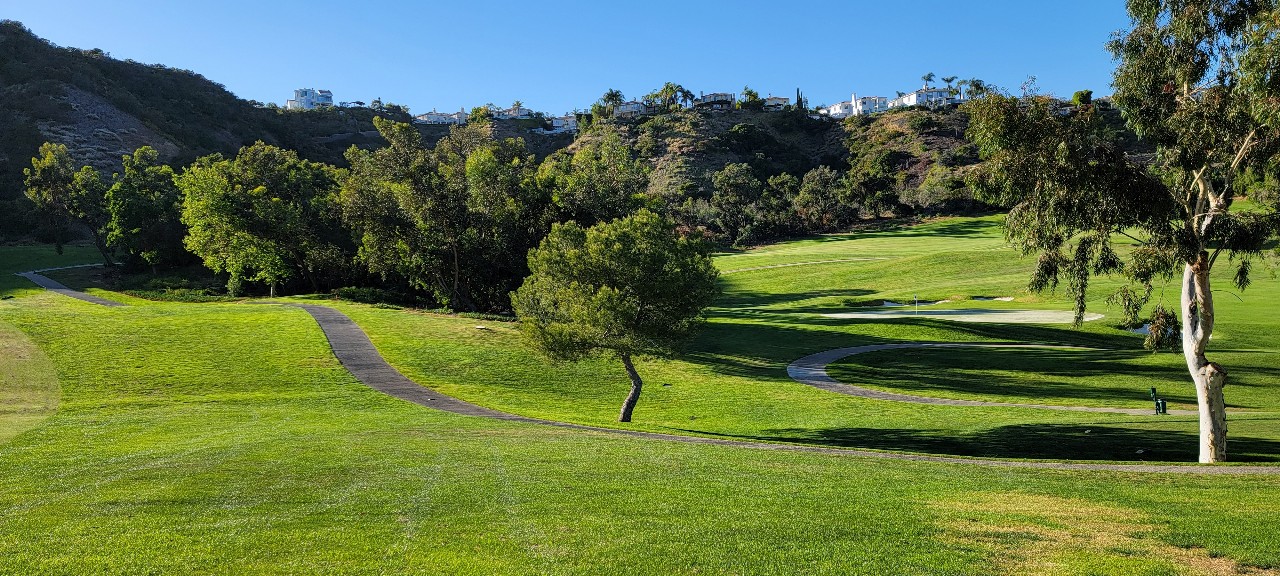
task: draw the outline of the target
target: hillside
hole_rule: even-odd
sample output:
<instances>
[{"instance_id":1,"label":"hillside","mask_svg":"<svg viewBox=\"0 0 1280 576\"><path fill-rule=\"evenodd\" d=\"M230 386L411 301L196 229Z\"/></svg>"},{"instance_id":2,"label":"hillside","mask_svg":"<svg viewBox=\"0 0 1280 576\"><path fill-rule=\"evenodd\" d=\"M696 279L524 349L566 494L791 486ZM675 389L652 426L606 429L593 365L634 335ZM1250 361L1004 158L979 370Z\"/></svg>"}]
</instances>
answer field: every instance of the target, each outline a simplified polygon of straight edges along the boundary
<instances>
[{"instance_id":1,"label":"hillside","mask_svg":"<svg viewBox=\"0 0 1280 576\"><path fill-rule=\"evenodd\" d=\"M67 144L77 162L94 166L108 174L118 170L121 156L147 144L157 149L166 161L180 165L213 152L229 153L258 140L298 151L304 158L341 165L343 152L353 144L367 149L385 144L372 125L374 115L409 122L408 110L392 104L383 109L355 108L289 111L238 98L223 86L194 72L112 58L100 49L86 50L56 46L40 38L16 21L0 21L0 201L22 195L22 170L44 140ZM568 143L568 139L524 134L534 152L545 154ZM425 138L432 142L447 134L447 127L421 126ZM496 132L503 136L516 135L516 129L500 122Z\"/></svg>"}]
</instances>

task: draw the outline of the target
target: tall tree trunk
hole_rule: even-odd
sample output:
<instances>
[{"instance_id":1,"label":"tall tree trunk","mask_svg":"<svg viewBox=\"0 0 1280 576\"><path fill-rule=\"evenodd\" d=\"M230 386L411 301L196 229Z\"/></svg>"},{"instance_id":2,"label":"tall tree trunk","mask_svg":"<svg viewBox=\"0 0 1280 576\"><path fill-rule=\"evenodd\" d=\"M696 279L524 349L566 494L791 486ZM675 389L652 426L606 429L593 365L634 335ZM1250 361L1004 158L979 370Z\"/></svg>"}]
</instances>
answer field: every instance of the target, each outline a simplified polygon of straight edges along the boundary
<instances>
[{"instance_id":1,"label":"tall tree trunk","mask_svg":"<svg viewBox=\"0 0 1280 576\"><path fill-rule=\"evenodd\" d=\"M277 283L273 281L268 285L270 286L269 291L269 297L274 299L277 295Z\"/></svg>"},{"instance_id":2,"label":"tall tree trunk","mask_svg":"<svg viewBox=\"0 0 1280 576\"><path fill-rule=\"evenodd\" d=\"M632 414L640 396L642 387L642 381L633 364L629 354L625 353L620 353L620 357L625 367L632 384L631 389L622 407L619 419L619 422L631 422Z\"/></svg>"},{"instance_id":3,"label":"tall tree trunk","mask_svg":"<svg viewBox=\"0 0 1280 576\"><path fill-rule=\"evenodd\" d=\"M103 258L106 266L114 266L114 263L111 257L104 238L97 230L91 228L91 232L93 237L95 246L99 251Z\"/></svg>"},{"instance_id":4,"label":"tall tree trunk","mask_svg":"<svg viewBox=\"0 0 1280 576\"><path fill-rule=\"evenodd\" d=\"M1202 252L1194 263L1185 265L1181 299L1181 311L1183 319L1182 341L1185 360L1196 387L1200 421L1200 441L1199 462L1204 463L1222 462L1227 458L1227 425L1223 389L1227 373L1220 365L1208 361L1205 355L1205 349L1214 327L1214 313L1213 298L1210 287L1208 254Z\"/></svg>"}]
</instances>

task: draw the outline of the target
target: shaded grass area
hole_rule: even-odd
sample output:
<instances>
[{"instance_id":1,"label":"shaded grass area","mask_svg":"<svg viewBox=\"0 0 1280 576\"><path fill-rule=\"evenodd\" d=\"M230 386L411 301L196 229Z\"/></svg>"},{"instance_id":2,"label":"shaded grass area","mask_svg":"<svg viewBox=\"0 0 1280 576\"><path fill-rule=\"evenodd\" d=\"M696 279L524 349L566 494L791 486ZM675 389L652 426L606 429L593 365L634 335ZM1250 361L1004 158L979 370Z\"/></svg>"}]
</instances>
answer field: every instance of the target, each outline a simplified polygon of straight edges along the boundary
<instances>
[{"instance_id":1,"label":"shaded grass area","mask_svg":"<svg viewBox=\"0 0 1280 576\"><path fill-rule=\"evenodd\" d=\"M0 322L0 444L37 425L52 414L57 407L60 390L54 366L40 349L18 329L4 322Z\"/></svg>"},{"instance_id":2,"label":"shaded grass area","mask_svg":"<svg viewBox=\"0 0 1280 576\"><path fill-rule=\"evenodd\" d=\"M30 246L0 246L0 296L19 296L39 293L44 291L24 278L15 276L15 273L45 268L100 263L102 258L95 248L88 246L69 245L64 247L63 254L59 255L52 245L32 245Z\"/></svg>"},{"instance_id":3,"label":"shaded grass area","mask_svg":"<svg viewBox=\"0 0 1280 576\"><path fill-rule=\"evenodd\" d=\"M941 398L1083 406L1121 406L1148 399L1151 386L1175 409L1195 409L1195 392L1187 383L1187 370L1181 354L1155 354L1142 350L1066 350L1035 348L968 348L956 349L918 348L873 352L851 356L830 365L827 373L840 381L868 388ZM1280 354L1263 351L1223 352L1216 355L1240 373L1234 382L1229 407L1240 408L1263 406L1275 409L1274 390L1266 384L1280 380Z\"/></svg>"},{"instance_id":4,"label":"shaded grass area","mask_svg":"<svg viewBox=\"0 0 1280 576\"><path fill-rule=\"evenodd\" d=\"M964 508L963 502L1017 502L1093 511L1113 524L1070 525L1074 534L1051 551L1071 568L1144 566L1151 573L1176 573L1211 555L1250 565L1280 567L1280 478L1225 478L994 469L666 443L455 416L398 401L358 385L331 355L319 329L302 310L273 306L160 304L110 310L48 294L0 303L0 318L21 328L48 353L64 383L64 403L54 418L0 447L0 554L7 572L54 574L158 572L220 574L258 573L622 573L997 574L1042 550L1031 537L975 538L975 526L1031 534L1064 529L1064 516L1019 509ZM474 321L365 308L365 313L415 325L426 319L464 345L482 342ZM1132 539L1124 551L1098 541L1118 526ZM1191 559L1166 553L1177 546L1200 546Z\"/></svg>"}]
</instances>

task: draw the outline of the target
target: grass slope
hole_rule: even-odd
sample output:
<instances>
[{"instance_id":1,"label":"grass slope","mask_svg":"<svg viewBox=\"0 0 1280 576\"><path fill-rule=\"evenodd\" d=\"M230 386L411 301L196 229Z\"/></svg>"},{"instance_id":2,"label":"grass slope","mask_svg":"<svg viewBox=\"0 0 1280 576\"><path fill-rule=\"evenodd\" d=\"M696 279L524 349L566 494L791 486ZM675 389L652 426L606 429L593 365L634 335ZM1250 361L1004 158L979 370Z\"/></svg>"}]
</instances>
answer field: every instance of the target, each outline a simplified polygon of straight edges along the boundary
<instances>
[{"instance_id":1,"label":"grass slope","mask_svg":"<svg viewBox=\"0 0 1280 576\"><path fill-rule=\"evenodd\" d=\"M131 307L109 309L42 292L0 302L0 321L17 326L48 355L62 384L62 401L54 417L0 445L0 572L20 574L257 573L834 574L1231 574L1240 566L1280 567L1280 477L1223 477L1021 470L892 461L662 442L471 418L428 410L381 395L356 383L332 356L318 327L302 310L273 306L154 303L130 298ZM824 322L787 304L789 292L767 299L768 284L746 274L726 277L726 296L688 359L644 363L650 383L637 414L643 428L913 450L1053 457L1064 448L1034 449L1037 444L1072 445L1071 430L1116 430L1144 442L1179 438L1195 425L1176 418L1107 418L1018 410L952 409L862 401L796 385L778 373L787 362L816 349L892 340L1031 340L1133 348L1137 338L1098 324L1079 331L1056 327L958 326L938 321L900 321L884 324ZM607 358L576 365L549 365L527 352L507 324L343 304L393 362L420 381L502 409L592 423L609 423L625 390L625 376ZM1232 419L1233 451L1244 437L1275 438L1263 416ZM758 300L750 306L730 305L743 293ZM1278 451L1255 447L1259 457Z\"/></svg>"},{"instance_id":2,"label":"grass slope","mask_svg":"<svg viewBox=\"0 0 1280 576\"><path fill-rule=\"evenodd\" d=\"M427 410L380 395L355 383L331 356L317 326L300 310L267 306L160 304L108 310L48 294L0 304L0 317L21 327L47 350L64 382L64 401L56 417L0 447L0 551L6 572L51 574L164 573L639 573L992 574L1048 561L1064 572L1171 574L1217 555L1253 565L1280 565L1279 479L1038 472L896 462L647 441L476 419ZM973 502L1004 502L1005 506L974 508ZM1091 511L1089 522L1074 523L1082 510Z\"/></svg>"}]
</instances>

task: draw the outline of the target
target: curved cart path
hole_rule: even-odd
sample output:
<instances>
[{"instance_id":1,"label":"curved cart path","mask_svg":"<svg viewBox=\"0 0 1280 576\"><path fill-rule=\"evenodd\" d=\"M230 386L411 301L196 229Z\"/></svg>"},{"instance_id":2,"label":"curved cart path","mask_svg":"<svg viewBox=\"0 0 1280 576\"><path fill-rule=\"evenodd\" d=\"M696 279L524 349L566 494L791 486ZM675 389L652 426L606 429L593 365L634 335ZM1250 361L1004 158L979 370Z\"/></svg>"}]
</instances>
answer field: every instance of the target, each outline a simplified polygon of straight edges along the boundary
<instances>
[{"instance_id":1,"label":"curved cart path","mask_svg":"<svg viewBox=\"0 0 1280 576\"><path fill-rule=\"evenodd\" d=\"M343 313L327 306L303 304L297 306L308 312L318 323L331 343L335 356L358 380L373 388L406 401L461 414L553 426L577 430L696 444L705 444L785 451L821 453L896 460L1011 468L1158 473L1227 474L1236 475L1249 474L1280 475L1280 466L1233 466L1071 463L1067 462L1035 462L963 458L758 442L666 434L589 426L544 420L514 415L475 405L444 394L409 380L383 359L362 329Z\"/></svg>"},{"instance_id":2,"label":"curved cart path","mask_svg":"<svg viewBox=\"0 0 1280 576\"><path fill-rule=\"evenodd\" d=\"M1004 348L1082 350L1099 350L1084 347L1026 344L945 343L899 343L871 345L829 350L804 357L791 363L786 370L793 380L831 392L870 399L933 405L1007 407L1138 415L1154 415L1154 409L1136 409L1015 403L924 397L869 389L840 382L830 377L826 371L827 365L849 356L877 351L916 348ZM1194 415L1199 412L1189 410L1170 410L1170 415Z\"/></svg>"},{"instance_id":3,"label":"curved cart path","mask_svg":"<svg viewBox=\"0 0 1280 576\"><path fill-rule=\"evenodd\" d=\"M818 453L895 460L1004 468L1151 473L1182 473L1216 475L1280 475L1280 466L1157 465L1149 464L1098 464L1059 462L1036 462L950 457L758 442L666 434L590 426L537 419L510 414L469 403L413 382L387 363L373 345L364 331L342 312L326 306L305 304L289 304L303 309L314 318L328 339L334 354L347 370L363 384L394 397L428 407L464 415L551 426L576 430L658 440L794 452ZM79 299L106 306L125 306L119 303L74 291L33 271L18 274L46 288Z\"/></svg>"},{"instance_id":4,"label":"curved cart path","mask_svg":"<svg viewBox=\"0 0 1280 576\"><path fill-rule=\"evenodd\" d=\"M18 273L16 274L46 289L66 296L95 304L112 307L125 306L121 303L109 300L71 289L64 285L40 274L40 272L76 268L101 266L101 264L84 265L50 268Z\"/></svg>"}]
</instances>

